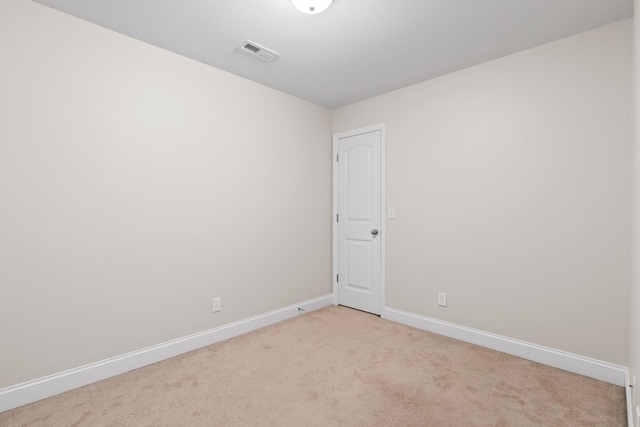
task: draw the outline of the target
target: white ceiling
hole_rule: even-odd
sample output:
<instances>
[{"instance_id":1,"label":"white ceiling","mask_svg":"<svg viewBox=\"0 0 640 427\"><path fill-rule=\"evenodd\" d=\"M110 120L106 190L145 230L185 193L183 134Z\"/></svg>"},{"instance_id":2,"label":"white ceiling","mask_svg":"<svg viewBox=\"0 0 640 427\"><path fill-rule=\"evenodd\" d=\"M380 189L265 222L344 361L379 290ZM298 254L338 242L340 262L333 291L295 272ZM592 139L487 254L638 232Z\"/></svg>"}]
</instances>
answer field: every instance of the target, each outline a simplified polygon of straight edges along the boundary
<instances>
[{"instance_id":1,"label":"white ceiling","mask_svg":"<svg viewBox=\"0 0 640 427\"><path fill-rule=\"evenodd\" d=\"M633 0L335 0L328 10L316 16L298 12L288 0L37 0L41 3L121 33L330 108L335 108L574 34L631 16ZM271 62L264 62L237 49L247 39L278 52L281 57Z\"/></svg>"}]
</instances>

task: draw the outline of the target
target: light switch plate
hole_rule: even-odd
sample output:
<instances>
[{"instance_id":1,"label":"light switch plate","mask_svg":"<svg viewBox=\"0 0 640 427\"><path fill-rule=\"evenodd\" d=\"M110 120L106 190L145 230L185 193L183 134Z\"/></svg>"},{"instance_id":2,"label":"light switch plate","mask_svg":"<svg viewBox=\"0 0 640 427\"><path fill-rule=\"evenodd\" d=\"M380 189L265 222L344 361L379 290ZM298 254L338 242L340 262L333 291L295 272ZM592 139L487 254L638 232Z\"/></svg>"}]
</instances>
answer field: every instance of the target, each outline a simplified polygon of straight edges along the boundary
<instances>
[{"instance_id":1,"label":"light switch plate","mask_svg":"<svg viewBox=\"0 0 640 427\"><path fill-rule=\"evenodd\" d=\"M394 219L395 217L395 207L388 207L387 217L390 219Z\"/></svg>"}]
</instances>

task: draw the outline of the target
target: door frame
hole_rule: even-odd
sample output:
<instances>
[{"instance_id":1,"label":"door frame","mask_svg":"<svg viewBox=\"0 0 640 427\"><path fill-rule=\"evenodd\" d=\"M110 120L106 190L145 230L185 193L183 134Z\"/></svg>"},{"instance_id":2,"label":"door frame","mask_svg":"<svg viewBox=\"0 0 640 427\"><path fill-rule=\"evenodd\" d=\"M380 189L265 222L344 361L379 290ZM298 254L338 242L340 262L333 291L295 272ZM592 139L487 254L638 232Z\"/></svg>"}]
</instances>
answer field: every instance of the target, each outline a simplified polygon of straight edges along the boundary
<instances>
[{"instance_id":1,"label":"door frame","mask_svg":"<svg viewBox=\"0 0 640 427\"><path fill-rule=\"evenodd\" d=\"M337 168L338 143L339 139L377 131L380 131L381 140L380 145L380 216L381 220L379 237L380 243L380 316L384 317L386 313L385 282L385 260L386 222L385 173L386 156L385 155L385 123L378 123L378 124L343 132L333 134L333 155L332 160L333 178L332 199L333 197L332 220L332 278L333 290L332 301L333 305L338 305L338 284L337 280L338 270L338 229L337 225L338 205L338 166Z\"/></svg>"}]
</instances>

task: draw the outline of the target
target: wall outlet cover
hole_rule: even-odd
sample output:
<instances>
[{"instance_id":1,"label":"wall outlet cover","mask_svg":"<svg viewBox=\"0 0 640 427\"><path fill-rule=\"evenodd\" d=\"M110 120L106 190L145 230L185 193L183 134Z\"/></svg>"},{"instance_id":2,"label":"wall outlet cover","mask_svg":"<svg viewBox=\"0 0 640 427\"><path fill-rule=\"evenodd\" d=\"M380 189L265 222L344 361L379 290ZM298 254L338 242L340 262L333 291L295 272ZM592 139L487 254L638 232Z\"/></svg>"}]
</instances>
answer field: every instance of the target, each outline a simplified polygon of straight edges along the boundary
<instances>
[{"instance_id":1,"label":"wall outlet cover","mask_svg":"<svg viewBox=\"0 0 640 427\"><path fill-rule=\"evenodd\" d=\"M443 307L447 307L447 294L443 292L439 292L438 297L438 305Z\"/></svg>"},{"instance_id":2,"label":"wall outlet cover","mask_svg":"<svg viewBox=\"0 0 640 427\"><path fill-rule=\"evenodd\" d=\"M212 310L213 312L217 312L221 310L221 298L219 297L215 297L217 298L213 298Z\"/></svg>"}]
</instances>

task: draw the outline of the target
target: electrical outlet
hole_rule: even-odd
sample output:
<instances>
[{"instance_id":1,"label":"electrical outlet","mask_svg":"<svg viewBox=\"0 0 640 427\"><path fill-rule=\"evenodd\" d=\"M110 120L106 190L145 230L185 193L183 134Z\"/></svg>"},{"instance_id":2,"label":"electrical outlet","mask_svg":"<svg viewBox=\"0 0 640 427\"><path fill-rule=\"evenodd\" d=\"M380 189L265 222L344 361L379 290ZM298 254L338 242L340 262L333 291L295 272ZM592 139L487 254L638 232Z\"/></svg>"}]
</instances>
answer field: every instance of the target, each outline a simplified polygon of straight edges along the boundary
<instances>
[{"instance_id":1,"label":"electrical outlet","mask_svg":"<svg viewBox=\"0 0 640 427\"><path fill-rule=\"evenodd\" d=\"M217 298L213 298L212 311L215 312L219 312L221 309L221 297L215 297Z\"/></svg>"},{"instance_id":2,"label":"electrical outlet","mask_svg":"<svg viewBox=\"0 0 640 427\"><path fill-rule=\"evenodd\" d=\"M447 307L447 294L443 292L439 292L438 297L438 305L443 307Z\"/></svg>"}]
</instances>

